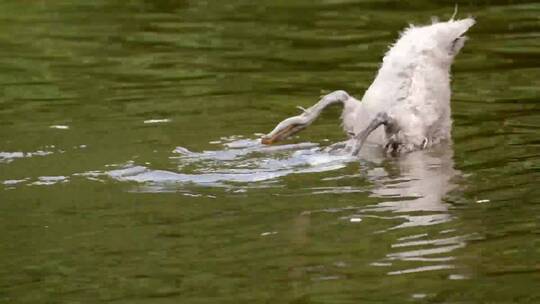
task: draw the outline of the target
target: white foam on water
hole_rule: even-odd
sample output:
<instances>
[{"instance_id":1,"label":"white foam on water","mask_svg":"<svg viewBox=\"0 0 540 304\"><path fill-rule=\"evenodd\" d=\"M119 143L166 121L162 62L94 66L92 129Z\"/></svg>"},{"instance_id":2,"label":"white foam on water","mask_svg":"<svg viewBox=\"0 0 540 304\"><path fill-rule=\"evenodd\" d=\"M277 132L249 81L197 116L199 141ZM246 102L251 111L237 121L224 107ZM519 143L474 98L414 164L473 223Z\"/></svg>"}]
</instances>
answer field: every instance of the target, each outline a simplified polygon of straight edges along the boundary
<instances>
[{"instance_id":1,"label":"white foam on water","mask_svg":"<svg viewBox=\"0 0 540 304\"><path fill-rule=\"evenodd\" d=\"M42 176L38 177L38 180L30 184L31 185L53 185L59 183L63 183L68 181L68 177L64 176Z\"/></svg>"},{"instance_id":2,"label":"white foam on water","mask_svg":"<svg viewBox=\"0 0 540 304\"><path fill-rule=\"evenodd\" d=\"M149 124L166 123L171 122L171 120L169 119L150 119L148 120L144 120L143 123L145 124Z\"/></svg>"},{"instance_id":3,"label":"white foam on water","mask_svg":"<svg viewBox=\"0 0 540 304\"><path fill-rule=\"evenodd\" d=\"M222 187L237 183L247 184L271 181L291 174L321 172L341 169L354 158L343 155L335 155L325 152L314 143L306 143L279 145L273 146L262 145L258 139L245 139L238 137L221 138L224 149L199 152L194 152L184 147L176 147L169 158L178 164L178 171L153 169L147 166L130 164L105 172L109 177L121 181L128 181L151 184L155 190L157 185L185 184L189 183L206 186L215 186Z\"/></svg>"},{"instance_id":4,"label":"white foam on water","mask_svg":"<svg viewBox=\"0 0 540 304\"><path fill-rule=\"evenodd\" d=\"M51 125L50 128L54 129L65 130L69 129L69 126L67 125Z\"/></svg>"},{"instance_id":5,"label":"white foam on water","mask_svg":"<svg viewBox=\"0 0 540 304\"><path fill-rule=\"evenodd\" d=\"M38 151L30 152L23 152L19 151L11 152L0 152L0 163L9 163L15 160L15 159L26 158L37 156L44 156L49 155L54 153L50 151L36 150Z\"/></svg>"},{"instance_id":6,"label":"white foam on water","mask_svg":"<svg viewBox=\"0 0 540 304\"><path fill-rule=\"evenodd\" d=\"M4 162L8 163L14 160L14 159L26 157L25 156L23 152L0 152L0 162Z\"/></svg>"}]
</instances>

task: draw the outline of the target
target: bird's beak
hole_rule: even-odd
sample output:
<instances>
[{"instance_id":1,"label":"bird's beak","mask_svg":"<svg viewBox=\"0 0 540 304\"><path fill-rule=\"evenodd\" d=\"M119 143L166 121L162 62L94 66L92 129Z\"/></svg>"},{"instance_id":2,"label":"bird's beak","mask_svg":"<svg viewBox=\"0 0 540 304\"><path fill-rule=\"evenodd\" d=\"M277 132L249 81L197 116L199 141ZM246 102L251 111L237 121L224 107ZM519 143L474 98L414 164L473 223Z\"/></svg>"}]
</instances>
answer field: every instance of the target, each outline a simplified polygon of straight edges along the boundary
<instances>
[{"instance_id":1,"label":"bird's beak","mask_svg":"<svg viewBox=\"0 0 540 304\"><path fill-rule=\"evenodd\" d=\"M271 144L285 139L292 135L297 133L309 126L315 119L320 113L320 110L314 110L299 108L304 112L301 114L296 116L290 117L282 121L269 133L261 138L261 144Z\"/></svg>"},{"instance_id":2,"label":"bird's beak","mask_svg":"<svg viewBox=\"0 0 540 304\"><path fill-rule=\"evenodd\" d=\"M274 130L270 133L266 135L261 138L261 143L264 144L269 145L283 140L307 127L307 125L305 124L293 124L286 126L283 128L276 130Z\"/></svg>"}]
</instances>

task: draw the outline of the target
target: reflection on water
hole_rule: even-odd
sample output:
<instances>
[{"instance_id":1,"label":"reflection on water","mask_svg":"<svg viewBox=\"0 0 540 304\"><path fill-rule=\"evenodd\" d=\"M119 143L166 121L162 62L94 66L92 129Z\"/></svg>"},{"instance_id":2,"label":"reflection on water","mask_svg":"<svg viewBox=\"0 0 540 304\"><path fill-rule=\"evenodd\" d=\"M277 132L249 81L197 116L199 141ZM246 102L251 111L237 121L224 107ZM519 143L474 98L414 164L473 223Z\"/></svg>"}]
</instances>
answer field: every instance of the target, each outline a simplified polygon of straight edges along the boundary
<instances>
[{"instance_id":1,"label":"reflection on water","mask_svg":"<svg viewBox=\"0 0 540 304\"><path fill-rule=\"evenodd\" d=\"M326 178L327 180L366 179L370 181L369 189L365 186L309 187L311 193L316 195L363 192L369 191L371 196L383 199L376 204L356 209L326 209L335 212L355 213L346 217L351 223L360 222L366 217L396 220L399 224L374 232L379 233L390 230L442 224L453 220L444 199L450 191L456 188L454 181L460 177L460 172L454 168L452 146L440 146L430 151L418 151L390 160L385 158L377 146L367 147L359 159L334 149L330 152L314 143L304 143L270 146L262 145L259 140L244 139L240 136L232 136L213 141L213 145L221 145L224 149L199 152L193 152L183 147L176 147L168 158L177 164L178 171L153 169L149 166L137 165L132 161L122 165L106 165L115 169L104 171L95 170L73 174L74 177L85 177L94 181L105 182L109 179L125 182L135 182L139 184L132 191L149 193L170 192L180 192L187 196L216 198L216 196L186 190L186 186L224 187L232 189L237 193L262 187L284 187L277 179L293 174L317 173L342 169L352 162L360 162L362 174L342 175ZM435 238L424 239L428 234L401 237L397 243L391 244L391 251L370 265L388 267L394 265L395 261L415 261L423 265L405 269L388 271L390 275L454 268L452 251L465 247L467 237L442 235ZM29 179L4 181L4 185L51 185L69 182L69 176L40 176L33 180ZM302 212L301 218L314 211ZM413 247L408 251L403 251L406 247ZM35 155L27 152L27 156Z\"/></svg>"},{"instance_id":2,"label":"reflection on water","mask_svg":"<svg viewBox=\"0 0 540 304\"><path fill-rule=\"evenodd\" d=\"M320 212L338 213L343 212L351 214L343 217L353 223L359 223L364 218L370 218L396 220L399 224L373 233L382 233L391 230L443 224L453 220L448 204L443 201L448 193L458 186L454 183L461 175L459 171L454 169L453 152L452 147L444 145L429 151L419 151L405 155L392 161L387 167L381 164L385 161L380 158L381 152L377 153L372 150L372 155L362 155L378 163L376 167L364 170L364 174L338 177L340 180L349 179L367 178L373 186L369 188L372 196L382 199L379 203L359 208L348 208L337 209L333 208L304 212L302 216ZM454 269L455 265L450 262L454 260L453 251L465 247L468 236L448 236L454 230L441 230L437 236L423 234L401 237L391 247L392 252L388 253L378 261L374 261L369 265L384 267L394 266L395 261L412 261L419 262L422 266L415 265L411 268L389 271L388 275L404 274L416 272L450 269ZM341 193L340 189L328 190L321 192L315 189L314 194L327 193ZM349 192L362 192L368 189L349 189ZM405 247L413 247L408 251L403 251Z\"/></svg>"}]
</instances>

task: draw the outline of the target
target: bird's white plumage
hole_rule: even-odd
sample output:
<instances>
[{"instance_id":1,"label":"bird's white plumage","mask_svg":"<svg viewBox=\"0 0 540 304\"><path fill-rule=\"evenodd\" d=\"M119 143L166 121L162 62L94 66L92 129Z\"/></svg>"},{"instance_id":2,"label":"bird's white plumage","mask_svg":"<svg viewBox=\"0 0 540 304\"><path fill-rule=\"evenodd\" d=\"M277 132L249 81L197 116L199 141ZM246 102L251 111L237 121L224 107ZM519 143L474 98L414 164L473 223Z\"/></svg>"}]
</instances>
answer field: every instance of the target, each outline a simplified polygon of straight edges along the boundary
<instances>
[{"instance_id":1,"label":"bird's white plumage","mask_svg":"<svg viewBox=\"0 0 540 304\"><path fill-rule=\"evenodd\" d=\"M379 112L386 112L397 121L400 128L400 141L408 145L420 145L426 137L430 143L436 143L450 138L451 127L450 106L450 67L455 55L459 52L466 38L462 36L475 22L471 17L463 20L437 23L431 25L419 27L411 26L404 31L398 41L392 46L383 59L383 62L374 81L365 93L360 103L352 109L345 107L343 113L343 124L347 132L360 133ZM381 127L371 134L368 140L381 144L385 143L386 137Z\"/></svg>"},{"instance_id":2,"label":"bird's white plumage","mask_svg":"<svg viewBox=\"0 0 540 304\"><path fill-rule=\"evenodd\" d=\"M449 140L451 131L450 91L450 68L455 56L459 53L466 39L463 35L476 22L471 18L434 23L426 26L410 26L404 30L400 37L384 56L382 64L373 82L365 93L360 102L343 91L337 91L328 95L301 115L290 118L282 122L266 137L270 143L277 136L278 140L295 133L309 125L327 105L339 102L343 103L342 124L348 134L361 134L379 114L384 112L392 121L393 127L378 128L367 136L368 141L383 145L391 141L399 144L399 152L406 152L427 147L445 140Z\"/></svg>"}]
</instances>

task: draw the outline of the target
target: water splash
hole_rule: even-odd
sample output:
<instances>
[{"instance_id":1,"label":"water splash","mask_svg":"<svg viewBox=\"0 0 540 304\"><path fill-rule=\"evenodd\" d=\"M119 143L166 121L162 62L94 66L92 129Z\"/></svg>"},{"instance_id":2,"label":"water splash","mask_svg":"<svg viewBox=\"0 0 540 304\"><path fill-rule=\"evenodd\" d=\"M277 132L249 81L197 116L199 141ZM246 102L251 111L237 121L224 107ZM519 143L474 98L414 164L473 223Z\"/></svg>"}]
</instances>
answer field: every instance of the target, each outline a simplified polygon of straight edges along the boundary
<instances>
[{"instance_id":1,"label":"water splash","mask_svg":"<svg viewBox=\"0 0 540 304\"><path fill-rule=\"evenodd\" d=\"M153 169L148 167L131 163L109 171L104 172L108 176L119 181L129 181L148 184L156 191L164 190L174 185L193 184L204 186L227 187L240 184L251 187L264 186L261 182L271 181L291 174L321 172L341 169L354 158L348 155L343 155L326 152L315 143L306 143L271 146L262 145L259 140L232 138L224 138L222 142L223 149L199 152L193 152L184 147L176 147L169 158L177 165L178 171Z\"/></svg>"}]
</instances>

